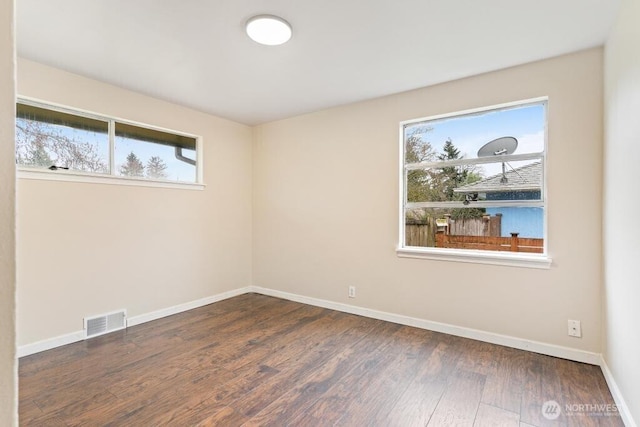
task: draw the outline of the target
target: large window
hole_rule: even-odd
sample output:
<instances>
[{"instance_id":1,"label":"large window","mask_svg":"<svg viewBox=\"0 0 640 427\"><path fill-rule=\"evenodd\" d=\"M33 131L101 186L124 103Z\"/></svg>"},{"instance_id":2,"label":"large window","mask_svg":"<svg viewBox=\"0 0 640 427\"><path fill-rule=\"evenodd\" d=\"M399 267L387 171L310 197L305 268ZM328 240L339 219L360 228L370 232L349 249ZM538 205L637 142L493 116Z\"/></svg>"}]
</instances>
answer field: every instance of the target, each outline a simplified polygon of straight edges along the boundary
<instances>
[{"instance_id":1,"label":"large window","mask_svg":"<svg viewBox=\"0 0 640 427\"><path fill-rule=\"evenodd\" d=\"M121 120L64 108L60 108L26 100L19 100L17 107L16 130L16 160L18 165L26 170L44 170L52 173L88 176L115 176L147 181L187 183L199 183L198 137L131 123Z\"/></svg>"},{"instance_id":2,"label":"large window","mask_svg":"<svg viewBox=\"0 0 640 427\"><path fill-rule=\"evenodd\" d=\"M410 121L401 123L402 183L400 254L474 256L478 259L520 258L527 259L546 258L545 156L546 134L546 100L535 100L521 103Z\"/></svg>"}]
</instances>

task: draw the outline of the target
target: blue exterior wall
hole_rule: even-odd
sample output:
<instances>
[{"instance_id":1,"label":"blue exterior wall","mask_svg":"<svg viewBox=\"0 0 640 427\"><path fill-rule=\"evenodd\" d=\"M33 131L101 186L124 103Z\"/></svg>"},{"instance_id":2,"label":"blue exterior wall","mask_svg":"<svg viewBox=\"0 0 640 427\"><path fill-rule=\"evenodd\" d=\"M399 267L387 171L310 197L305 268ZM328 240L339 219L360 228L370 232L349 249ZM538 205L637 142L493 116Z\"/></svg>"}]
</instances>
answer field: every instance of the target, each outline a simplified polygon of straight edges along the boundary
<instances>
[{"instance_id":1,"label":"blue exterior wall","mask_svg":"<svg viewBox=\"0 0 640 427\"><path fill-rule=\"evenodd\" d=\"M507 207L505 208L487 208L486 213L493 216L497 213L502 213L501 232L501 237L511 237L511 232L519 232L519 237L526 238L543 238L544 223L543 220L543 208L521 207Z\"/></svg>"},{"instance_id":2,"label":"blue exterior wall","mask_svg":"<svg viewBox=\"0 0 640 427\"><path fill-rule=\"evenodd\" d=\"M519 237L528 238L544 238L544 215L543 208L533 207L506 207L502 208L487 208L486 213L493 216L498 213L502 213L501 230L501 237L511 237L511 232L515 232L519 233ZM524 192L520 191L518 192L509 192L487 193L486 200L540 200L540 191L534 191Z\"/></svg>"}]
</instances>

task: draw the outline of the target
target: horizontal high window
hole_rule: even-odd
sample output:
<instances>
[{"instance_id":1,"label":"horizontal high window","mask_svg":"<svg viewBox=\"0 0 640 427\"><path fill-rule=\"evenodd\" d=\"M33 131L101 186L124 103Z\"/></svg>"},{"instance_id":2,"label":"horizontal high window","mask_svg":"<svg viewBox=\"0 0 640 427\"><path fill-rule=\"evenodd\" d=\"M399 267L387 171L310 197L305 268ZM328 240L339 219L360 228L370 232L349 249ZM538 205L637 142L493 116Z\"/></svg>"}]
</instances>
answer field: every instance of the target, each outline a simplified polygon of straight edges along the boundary
<instances>
[{"instance_id":1,"label":"horizontal high window","mask_svg":"<svg viewBox=\"0 0 640 427\"><path fill-rule=\"evenodd\" d=\"M20 99L17 104L16 125L16 161L19 166L33 170L48 170L54 173L70 173L82 175L123 177L149 181L188 183L200 183L199 137L128 122L112 118Z\"/></svg>"}]
</instances>

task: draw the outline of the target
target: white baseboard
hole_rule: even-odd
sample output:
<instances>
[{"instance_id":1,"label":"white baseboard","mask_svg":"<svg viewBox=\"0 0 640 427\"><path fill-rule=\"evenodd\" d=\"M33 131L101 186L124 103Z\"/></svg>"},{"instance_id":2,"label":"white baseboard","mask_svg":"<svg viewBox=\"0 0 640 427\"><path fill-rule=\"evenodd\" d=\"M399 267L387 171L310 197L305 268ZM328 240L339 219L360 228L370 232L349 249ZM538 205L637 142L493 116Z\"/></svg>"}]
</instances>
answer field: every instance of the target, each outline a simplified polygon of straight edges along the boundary
<instances>
[{"instance_id":1,"label":"white baseboard","mask_svg":"<svg viewBox=\"0 0 640 427\"><path fill-rule=\"evenodd\" d=\"M250 292L250 287L245 287L189 302L148 313L132 317L127 319L127 327L133 326L175 314L196 308ZM81 330L75 332L25 345L18 347L17 357L22 357L48 350L65 345L84 340L85 338L85 331Z\"/></svg>"},{"instance_id":2,"label":"white baseboard","mask_svg":"<svg viewBox=\"0 0 640 427\"><path fill-rule=\"evenodd\" d=\"M534 341L468 328L406 316L329 301L255 286L245 287L148 313L127 318L127 327L133 326L179 313L250 292L281 298L302 303L405 325L472 339L576 361L600 366L602 359L600 354ZM29 355L85 339L83 330L58 337L22 346L18 350L18 357Z\"/></svg>"},{"instance_id":3,"label":"white baseboard","mask_svg":"<svg viewBox=\"0 0 640 427\"><path fill-rule=\"evenodd\" d=\"M193 301L177 305L141 315L131 317L127 319L127 327L133 326L183 312L227 299L250 292L250 287L244 287L246 288L241 288Z\"/></svg>"},{"instance_id":4,"label":"white baseboard","mask_svg":"<svg viewBox=\"0 0 640 427\"><path fill-rule=\"evenodd\" d=\"M600 364L602 371L610 391L613 397L621 417L626 427L638 427L637 423L633 419L630 411L610 370L604 358L602 356Z\"/></svg>"},{"instance_id":5,"label":"white baseboard","mask_svg":"<svg viewBox=\"0 0 640 427\"><path fill-rule=\"evenodd\" d=\"M83 329L75 332L44 340L18 347L17 358L26 356L72 343L83 340L85 337L85 333Z\"/></svg>"},{"instance_id":6,"label":"white baseboard","mask_svg":"<svg viewBox=\"0 0 640 427\"><path fill-rule=\"evenodd\" d=\"M458 326L369 309L336 302L299 295L255 286L251 286L249 291L302 303L386 321L448 334L524 350L594 365L601 365L601 354L545 343Z\"/></svg>"}]
</instances>

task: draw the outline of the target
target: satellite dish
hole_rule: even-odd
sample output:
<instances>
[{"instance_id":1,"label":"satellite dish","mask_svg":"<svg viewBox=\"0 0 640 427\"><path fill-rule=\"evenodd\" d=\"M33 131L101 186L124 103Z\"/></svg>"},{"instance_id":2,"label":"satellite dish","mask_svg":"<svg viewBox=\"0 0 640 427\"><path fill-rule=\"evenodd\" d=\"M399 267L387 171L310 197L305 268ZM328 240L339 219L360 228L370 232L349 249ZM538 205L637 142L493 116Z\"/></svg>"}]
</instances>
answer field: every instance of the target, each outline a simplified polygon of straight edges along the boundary
<instances>
[{"instance_id":1,"label":"satellite dish","mask_svg":"<svg viewBox=\"0 0 640 427\"><path fill-rule=\"evenodd\" d=\"M487 143L478 150L477 157L492 157L513 154L517 148L518 142L516 138L512 137L500 137ZM506 175L505 163L502 161L502 176L500 180L502 184L508 184L508 179Z\"/></svg>"},{"instance_id":2,"label":"satellite dish","mask_svg":"<svg viewBox=\"0 0 640 427\"><path fill-rule=\"evenodd\" d=\"M512 137L501 137L491 141L487 143L479 149L477 153L477 157L489 157L503 155L509 155L514 153L518 146L518 142L516 138Z\"/></svg>"}]
</instances>

